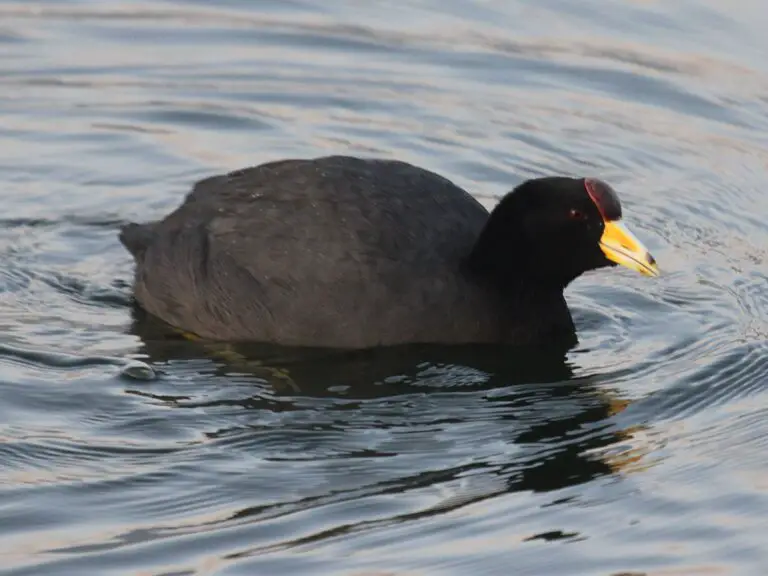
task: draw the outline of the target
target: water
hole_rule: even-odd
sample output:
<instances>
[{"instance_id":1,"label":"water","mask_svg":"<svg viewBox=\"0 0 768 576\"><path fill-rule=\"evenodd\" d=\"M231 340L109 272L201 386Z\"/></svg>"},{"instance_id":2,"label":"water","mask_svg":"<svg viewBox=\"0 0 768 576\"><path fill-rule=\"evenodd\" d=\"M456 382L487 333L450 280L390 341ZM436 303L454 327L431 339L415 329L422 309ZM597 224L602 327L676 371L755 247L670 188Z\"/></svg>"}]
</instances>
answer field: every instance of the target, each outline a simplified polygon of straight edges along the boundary
<instances>
[{"instance_id":1,"label":"water","mask_svg":"<svg viewBox=\"0 0 768 576\"><path fill-rule=\"evenodd\" d=\"M684 0L676 3L542 0L370 0L158 1L0 1L0 428L0 575L194 575L306 574L363 575L448 574L670 575L763 574L768 563L768 301L766 168L768 131L767 15L761 3ZM130 310L131 259L116 239L120 223L157 218L179 203L193 181L220 171L289 156L310 156L338 152L401 158L443 173L488 203L525 177L545 174L598 175L619 189L631 227L647 242L665 273L655 280L620 270L588 274L567 290L581 340L565 359L427 347L370 354L304 356L269 348L240 351L173 340Z\"/></svg>"}]
</instances>

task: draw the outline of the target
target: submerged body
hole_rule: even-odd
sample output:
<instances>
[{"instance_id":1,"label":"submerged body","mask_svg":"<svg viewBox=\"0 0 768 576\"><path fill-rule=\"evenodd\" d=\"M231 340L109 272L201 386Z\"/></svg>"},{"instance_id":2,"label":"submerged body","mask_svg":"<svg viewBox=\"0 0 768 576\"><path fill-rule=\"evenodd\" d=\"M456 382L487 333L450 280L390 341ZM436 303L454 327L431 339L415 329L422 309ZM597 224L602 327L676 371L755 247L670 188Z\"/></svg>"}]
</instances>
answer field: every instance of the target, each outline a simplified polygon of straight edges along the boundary
<instances>
[{"instance_id":1,"label":"submerged body","mask_svg":"<svg viewBox=\"0 0 768 576\"><path fill-rule=\"evenodd\" d=\"M530 265L521 267L518 278L479 273L470 258L489 220L489 212L468 193L439 175L403 162L337 157L278 161L199 181L180 207L159 222L126 225L120 239L136 259L134 294L139 306L173 326L212 340L270 342L284 345L359 348L406 343L537 343L552 337L573 336L574 329L562 291L571 277L547 283L531 277Z\"/></svg>"}]
</instances>

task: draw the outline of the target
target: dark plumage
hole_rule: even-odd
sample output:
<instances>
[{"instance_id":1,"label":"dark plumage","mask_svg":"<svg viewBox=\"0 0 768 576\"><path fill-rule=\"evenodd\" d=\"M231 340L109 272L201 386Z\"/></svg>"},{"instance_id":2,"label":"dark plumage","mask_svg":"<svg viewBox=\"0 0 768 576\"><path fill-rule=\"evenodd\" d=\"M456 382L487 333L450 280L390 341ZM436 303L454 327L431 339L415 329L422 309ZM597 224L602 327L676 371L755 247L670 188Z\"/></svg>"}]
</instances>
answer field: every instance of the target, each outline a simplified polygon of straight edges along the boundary
<instances>
[{"instance_id":1,"label":"dark plumage","mask_svg":"<svg viewBox=\"0 0 768 576\"><path fill-rule=\"evenodd\" d=\"M567 284L585 271L612 264L601 245L607 222L621 216L619 201L604 182L554 177L526 181L504 197L491 213L465 191L439 175L403 162L335 156L306 160L284 160L205 179L196 184L181 206L162 220L143 225L131 224L123 228L119 238L136 259L135 298L141 307L175 327L212 340L272 342L285 345L359 348L406 343L540 343L551 337L573 336L574 327L562 293ZM655 267L646 252L646 265Z\"/></svg>"}]
</instances>

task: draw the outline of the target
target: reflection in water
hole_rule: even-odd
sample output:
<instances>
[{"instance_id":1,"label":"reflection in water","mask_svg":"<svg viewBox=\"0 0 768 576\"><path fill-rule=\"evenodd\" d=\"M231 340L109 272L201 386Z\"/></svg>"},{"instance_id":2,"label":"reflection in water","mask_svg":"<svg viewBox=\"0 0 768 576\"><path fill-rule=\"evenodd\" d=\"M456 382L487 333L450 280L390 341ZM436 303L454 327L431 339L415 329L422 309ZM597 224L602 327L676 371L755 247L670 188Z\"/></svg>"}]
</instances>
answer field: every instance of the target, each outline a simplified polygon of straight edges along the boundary
<instances>
[{"instance_id":1,"label":"reflection in water","mask_svg":"<svg viewBox=\"0 0 768 576\"><path fill-rule=\"evenodd\" d=\"M473 462L470 466L430 473L428 482L451 480L471 469L482 469L505 481L507 491L548 491L562 488L619 471L619 460L609 462L593 455L600 449L617 443L631 433L612 424L609 419L627 406L628 401L595 387L591 377L576 378L563 350L507 348L481 345L465 346L412 345L357 351L294 349L269 345L239 345L202 342L191 343L137 308L134 328L141 337L152 364L166 365L177 359L211 357L216 361L216 376L247 374L262 381L261 394L227 401L249 410L307 410L306 397L325 397L331 401L325 406L329 430L339 431L340 421L354 427L362 424L351 417L336 421L335 416L365 413L365 400L386 399L395 409L402 404L402 414L394 421L369 419L362 425L384 428L402 426L413 406L409 398L417 396L428 401L427 424L439 429L470 422L475 418L492 420L497 440L524 448L525 458L515 452L514 462ZM463 395L470 395L482 404L459 416L441 415L440 407L445 396L450 404L460 404ZM399 484L401 491L413 486L413 478ZM219 432L208 432L210 438L219 438ZM309 428L321 431L316 420ZM216 402L196 406L216 406Z\"/></svg>"}]
</instances>

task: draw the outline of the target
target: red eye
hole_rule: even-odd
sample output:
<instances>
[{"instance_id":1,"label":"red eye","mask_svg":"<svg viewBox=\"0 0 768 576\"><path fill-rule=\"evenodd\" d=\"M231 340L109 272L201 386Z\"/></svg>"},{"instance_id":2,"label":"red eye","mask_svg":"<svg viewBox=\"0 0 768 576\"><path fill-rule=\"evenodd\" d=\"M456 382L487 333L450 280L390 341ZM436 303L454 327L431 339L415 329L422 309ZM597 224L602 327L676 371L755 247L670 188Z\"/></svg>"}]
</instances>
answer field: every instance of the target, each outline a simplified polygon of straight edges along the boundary
<instances>
[{"instance_id":1,"label":"red eye","mask_svg":"<svg viewBox=\"0 0 768 576\"><path fill-rule=\"evenodd\" d=\"M586 218L585 214L582 212L576 209L571 209L570 214L569 212L569 217L574 220L585 220Z\"/></svg>"}]
</instances>

